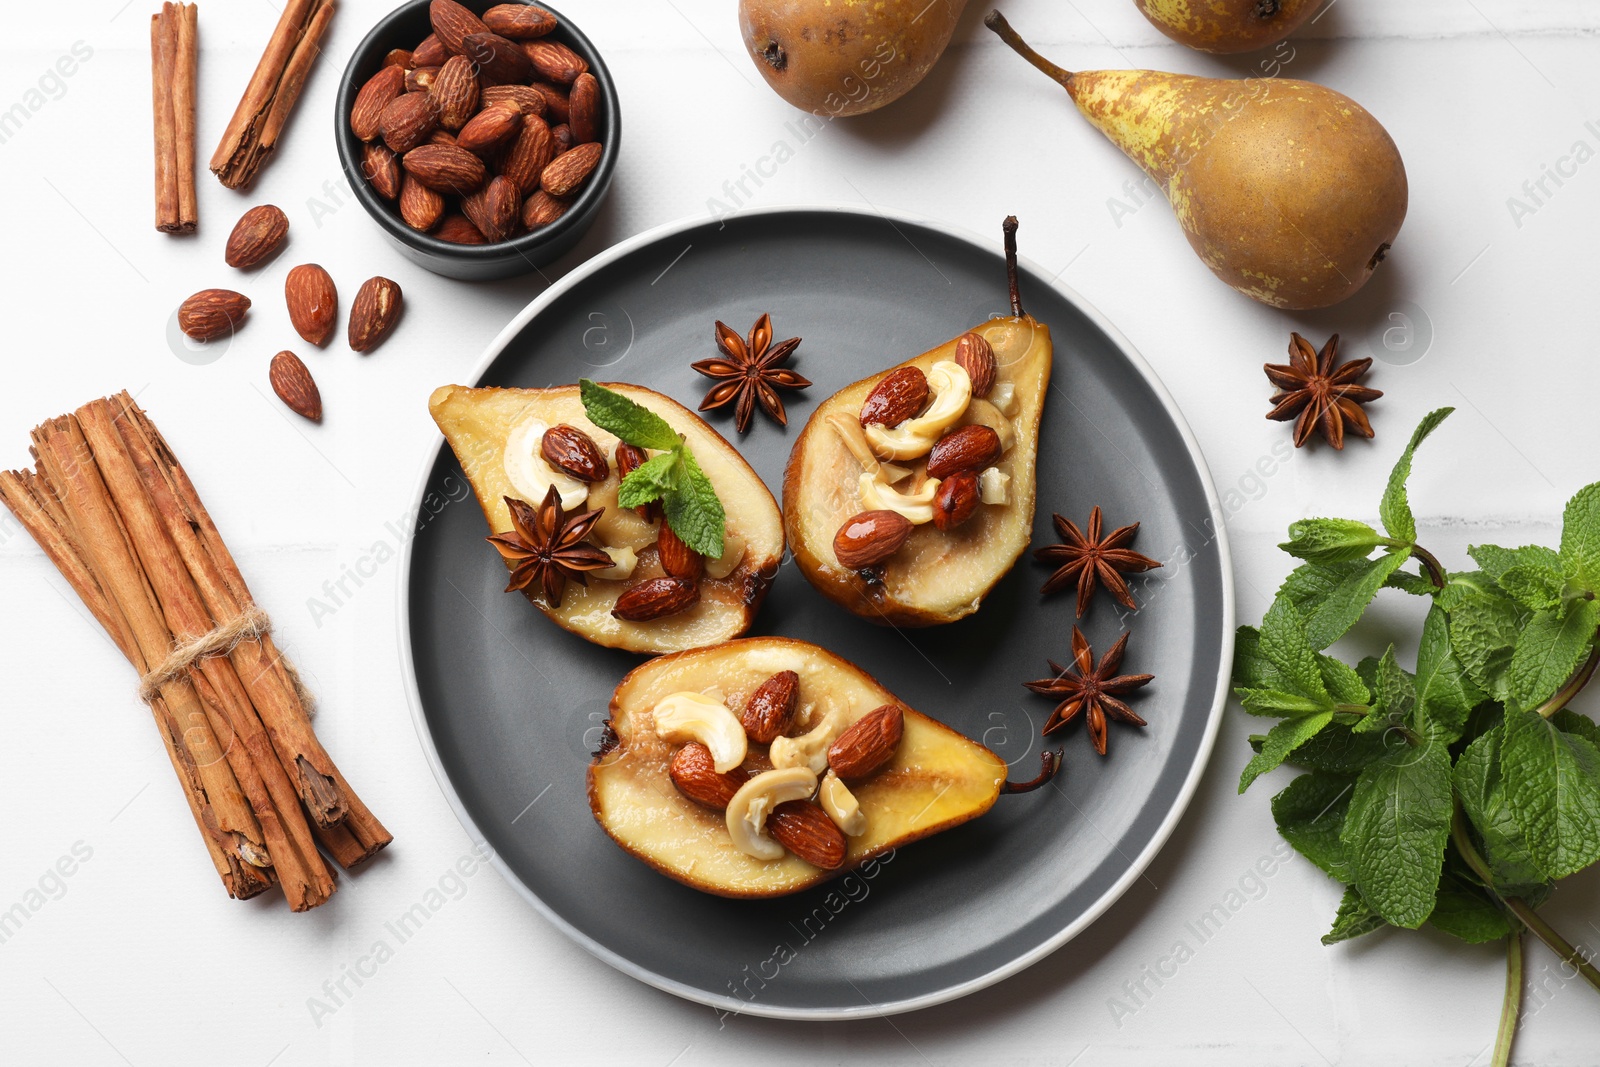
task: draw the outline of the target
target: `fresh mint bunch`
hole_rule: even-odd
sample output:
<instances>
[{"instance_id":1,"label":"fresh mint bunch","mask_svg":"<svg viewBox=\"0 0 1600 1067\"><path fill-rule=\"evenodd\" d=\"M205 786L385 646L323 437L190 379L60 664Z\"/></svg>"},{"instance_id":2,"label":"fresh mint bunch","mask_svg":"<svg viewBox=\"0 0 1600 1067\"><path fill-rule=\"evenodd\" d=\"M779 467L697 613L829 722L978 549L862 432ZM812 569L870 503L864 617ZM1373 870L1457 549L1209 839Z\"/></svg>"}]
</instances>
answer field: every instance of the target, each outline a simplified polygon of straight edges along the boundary
<instances>
[{"instance_id":1,"label":"fresh mint bunch","mask_svg":"<svg viewBox=\"0 0 1600 1067\"><path fill-rule=\"evenodd\" d=\"M667 524L688 547L710 559L720 558L724 552L725 510L715 490L683 440L662 417L618 393L587 379L580 380L580 395L590 421L630 445L658 452L621 481L618 493L618 505L631 508L659 501Z\"/></svg>"},{"instance_id":2,"label":"fresh mint bunch","mask_svg":"<svg viewBox=\"0 0 1600 1067\"><path fill-rule=\"evenodd\" d=\"M1386 926L1417 928L1426 923L1468 942L1508 941L1508 990L1495 1063L1507 1063L1520 998L1522 932L1530 930L1600 991L1600 972L1534 911L1560 880L1600 860L1600 726L1567 707L1600 665L1600 482L1581 490L1566 507L1560 548L1475 546L1468 551L1476 569L1452 572L1420 545L1407 487L1415 451L1454 409L1442 408L1424 418L1396 464L1379 505L1381 530L1356 520L1313 518L1292 524L1284 550L1303 562L1287 577L1260 626L1239 629L1233 681L1246 712L1279 721L1251 742L1255 752L1240 778L1241 794L1259 776L1286 764L1305 770L1271 801L1278 830L1300 853L1347 887L1324 943L1347 940ZM1411 671L1401 665L1394 645L1351 666L1324 652L1354 627L1380 590L1388 588L1431 599Z\"/></svg>"}]
</instances>

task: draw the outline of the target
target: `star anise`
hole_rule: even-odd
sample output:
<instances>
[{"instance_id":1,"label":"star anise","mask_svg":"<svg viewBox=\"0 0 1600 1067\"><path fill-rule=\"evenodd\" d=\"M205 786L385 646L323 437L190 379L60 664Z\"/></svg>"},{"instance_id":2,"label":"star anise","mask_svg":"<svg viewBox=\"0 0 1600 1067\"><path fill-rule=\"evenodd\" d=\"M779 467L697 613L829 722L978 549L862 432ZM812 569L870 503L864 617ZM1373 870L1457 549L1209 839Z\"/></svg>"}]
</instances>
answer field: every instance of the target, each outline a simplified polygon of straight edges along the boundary
<instances>
[{"instance_id":1,"label":"star anise","mask_svg":"<svg viewBox=\"0 0 1600 1067\"><path fill-rule=\"evenodd\" d=\"M1075 674L1053 661L1048 661L1054 677L1026 683L1025 687L1034 692L1062 699L1041 731L1046 735L1062 728L1082 714L1085 719L1091 740L1098 753L1103 756L1107 753L1107 717L1139 727L1147 723L1119 697L1142 687L1154 679L1150 674L1117 676L1130 634L1125 633L1095 666L1092 649L1078 627L1073 626L1072 640Z\"/></svg>"},{"instance_id":2,"label":"star anise","mask_svg":"<svg viewBox=\"0 0 1600 1067\"><path fill-rule=\"evenodd\" d=\"M786 413L776 388L800 389L812 385L806 378L783 366L801 342L801 338L793 338L774 344L770 315L764 313L752 328L746 341L719 320L715 325L717 345L727 359L711 358L692 363L693 370L719 381L708 392L698 410L714 410L735 402L735 426L741 434L749 429L757 402L779 425L787 426Z\"/></svg>"},{"instance_id":3,"label":"star anise","mask_svg":"<svg viewBox=\"0 0 1600 1067\"><path fill-rule=\"evenodd\" d=\"M1063 543L1035 551L1036 560L1054 564L1058 568L1042 587L1042 594L1051 594L1075 581L1077 586L1076 616L1081 619L1091 603L1097 583L1104 585L1120 603L1130 610L1139 609L1121 572L1138 573L1161 567L1161 563L1126 547L1137 534L1140 523L1122 526L1103 538L1103 515L1100 506L1091 509L1087 533L1059 514L1053 515L1053 522Z\"/></svg>"},{"instance_id":4,"label":"star anise","mask_svg":"<svg viewBox=\"0 0 1600 1067\"><path fill-rule=\"evenodd\" d=\"M567 578L586 586L586 573L614 566L614 561L604 550L584 541L603 512L604 508L569 515L562 507L558 490L552 484L543 502L537 509L517 498L505 497L515 530L493 535L487 539L513 567L507 592L522 591L531 597L530 588L536 579L550 607L559 607Z\"/></svg>"},{"instance_id":5,"label":"star anise","mask_svg":"<svg viewBox=\"0 0 1600 1067\"><path fill-rule=\"evenodd\" d=\"M1264 364L1265 373L1278 390L1271 399L1274 406L1266 418L1277 421L1296 419L1293 440L1296 447L1302 447L1318 427L1327 441L1334 449L1343 450L1347 423L1366 438L1374 438L1374 431L1361 405L1381 397L1381 391L1357 384L1370 368L1373 359L1365 358L1336 366L1339 335L1333 335L1318 353L1309 341L1297 333L1292 333L1289 349L1291 364Z\"/></svg>"}]
</instances>

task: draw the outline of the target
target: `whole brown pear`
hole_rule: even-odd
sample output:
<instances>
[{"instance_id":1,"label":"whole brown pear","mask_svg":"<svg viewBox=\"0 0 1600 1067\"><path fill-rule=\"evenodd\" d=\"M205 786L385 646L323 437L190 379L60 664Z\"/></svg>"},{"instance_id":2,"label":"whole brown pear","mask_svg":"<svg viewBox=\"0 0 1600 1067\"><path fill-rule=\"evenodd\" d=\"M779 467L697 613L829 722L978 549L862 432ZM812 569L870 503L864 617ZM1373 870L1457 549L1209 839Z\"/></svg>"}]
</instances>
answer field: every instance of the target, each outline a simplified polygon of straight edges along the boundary
<instances>
[{"instance_id":1,"label":"whole brown pear","mask_svg":"<svg viewBox=\"0 0 1600 1067\"><path fill-rule=\"evenodd\" d=\"M1170 38L1190 48L1213 53L1236 53L1252 51L1272 45L1286 38L1318 10L1323 0L1135 0L1136 5L1149 21Z\"/></svg>"},{"instance_id":2,"label":"whole brown pear","mask_svg":"<svg viewBox=\"0 0 1600 1067\"><path fill-rule=\"evenodd\" d=\"M1062 85L1085 117L1138 164L1164 190L1193 249L1216 275L1238 291L1265 304L1288 309L1321 308L1340 302L1359 290L1383 260L1404 222L1408 201L1406 173L1398 149L1382 125L1352 99L1320 85L1291 79L1215 79L1143 70L1065 71L1033 51L995 11L985 23L1023 56Z\"/></svg>"},{"instance_id":3,"label":"whole brown pear","mask_svg":"<svg viewBox=\"0 0 1600 1067\"><path fill-rule=\"evenodd\" d=\"M811 113L836 117L860 115L895 101L919 83L945 51L967 0L740 0L739 15L744 41L753 61L774 91L794 106Z\"/></svg>"}]
</instances>

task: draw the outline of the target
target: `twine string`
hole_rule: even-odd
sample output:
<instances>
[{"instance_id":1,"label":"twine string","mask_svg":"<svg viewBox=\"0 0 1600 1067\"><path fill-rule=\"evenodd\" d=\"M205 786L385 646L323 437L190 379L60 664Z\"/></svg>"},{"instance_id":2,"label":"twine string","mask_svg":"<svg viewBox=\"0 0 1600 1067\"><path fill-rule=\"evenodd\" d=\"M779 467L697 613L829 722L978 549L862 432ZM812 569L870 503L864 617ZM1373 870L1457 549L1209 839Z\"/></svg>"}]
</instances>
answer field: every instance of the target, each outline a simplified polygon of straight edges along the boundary
<instances>
[{"instance_id":1,"label":"twine string","mask_svg":"<svg viewBox=\"0 0 1600 1067\"><path fill-rule=\"evenodd\" d=\"M139 696L147 704L157 697L162 686L184 675L203 659L229 655L243 642L262 639L272 633L272 623L269 615L252 603L231 621L176 646L163 662L140 679ZM297 670L287 658L280 655L278 660L308 717L314 714L314 698L303 682Z\"/></svg>"}]
</instances>

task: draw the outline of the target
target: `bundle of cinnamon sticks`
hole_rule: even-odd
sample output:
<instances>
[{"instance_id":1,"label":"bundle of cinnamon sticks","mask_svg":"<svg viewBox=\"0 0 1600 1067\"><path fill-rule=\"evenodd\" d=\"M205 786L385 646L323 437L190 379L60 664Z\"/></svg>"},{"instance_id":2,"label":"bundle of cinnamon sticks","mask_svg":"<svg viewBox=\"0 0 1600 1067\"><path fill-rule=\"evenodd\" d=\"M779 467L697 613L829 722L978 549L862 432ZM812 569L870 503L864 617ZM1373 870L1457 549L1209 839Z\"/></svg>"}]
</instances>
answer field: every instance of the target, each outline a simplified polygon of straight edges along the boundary
<instances>
[{"instance_id":1,"label":"bundle of cinnamon sticks","mask_svg":"<svg viewBox=\"0 0 1600 1067\"><path fill-rule=\"evenodd\" d=\"M143 410L124 392L43 423L31 434L36 470L0 472L0 497L41 546L141 677L140 693L149 707L217 872L231 897L249 898L278 883L295 912L325 903L337 886L323 852L347 869L384 848L393 838L351 788L312 732L307 695L292 667L276 647L267 622L181 464Z\"/></svg>"}]
</instances>

